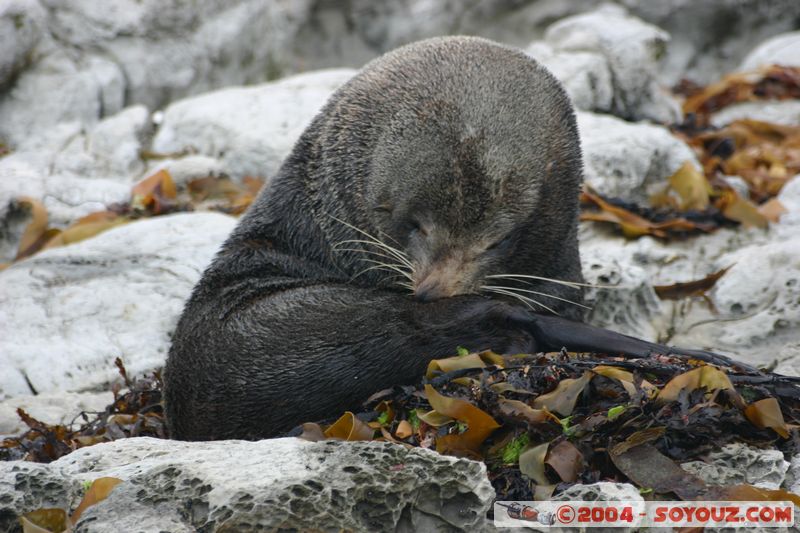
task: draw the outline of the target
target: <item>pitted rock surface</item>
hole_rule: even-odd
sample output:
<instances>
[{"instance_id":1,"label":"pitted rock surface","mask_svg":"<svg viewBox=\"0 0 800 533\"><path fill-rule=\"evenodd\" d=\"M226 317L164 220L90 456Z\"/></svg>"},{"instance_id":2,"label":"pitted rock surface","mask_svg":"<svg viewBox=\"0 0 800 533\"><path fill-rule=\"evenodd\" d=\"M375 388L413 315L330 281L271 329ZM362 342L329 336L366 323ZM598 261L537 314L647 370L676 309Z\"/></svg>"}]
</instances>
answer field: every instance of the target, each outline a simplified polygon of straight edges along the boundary
<instances>
[{"instance_id":1,"label":"pitted rock surface","mask_svg":"<svg viewBox=\"0 0 800 533\"><path fill-rule=\"evenodd\" d=\"M746 483L769 489L777 489L783 485L790 465L780 450L755 448L741 443L732 443L709 453L706 461L692 461L681 464L682 469L699 477L709 485L732 485Z\"/></svg>"},{"instance_id":2,"label":"pitted rock surface","mask_svg":"<svg viewBox=\"0 0 800 533\"><path fill-rule=\"evenodd\" d=\"M82 483L77 479L66 478L59 470L47 465L22 461L4 462L0 461L0 532L21 531L17 515L43 508L74 508L80 500L82 491Z\"/></svg>"},{"instance_id":3,"label":"pitted rock surface","mask_svg":"<svg viewBox=\"0 0 800 533\"><path fill-rule=\"evenodd\" d=\"M137 437L84 448L46 466L15 462L0 464L0 501L6 501L21 464L35 474L34 479L53 481L27 484L25 499L13 495L5 513L31 511L45 501L74 504L74 493L64 488L105 476L123 479L107 499L85 511L75 530L86 532L121 531L149 531L154 516L159 517L162 530L177 531L259 531L279 529L334 531L417 531L433 527L441 531L477 531L486 528L485 515L495 496L482 463L446 456L424 449L408 449L391 443L326 441L317 443L291 438L257 441L180 442Z\"/></svg>"}]
</instances>

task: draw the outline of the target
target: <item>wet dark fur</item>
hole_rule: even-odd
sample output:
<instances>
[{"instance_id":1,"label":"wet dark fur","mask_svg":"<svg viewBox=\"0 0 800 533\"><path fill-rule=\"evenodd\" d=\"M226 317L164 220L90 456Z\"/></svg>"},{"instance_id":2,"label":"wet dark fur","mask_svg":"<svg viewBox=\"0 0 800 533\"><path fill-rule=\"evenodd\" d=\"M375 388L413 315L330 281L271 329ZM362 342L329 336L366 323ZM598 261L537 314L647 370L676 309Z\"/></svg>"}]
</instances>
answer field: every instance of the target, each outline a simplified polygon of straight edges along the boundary
<instances>
[{"instance_id":1,"label":"wet dark fur","mask_svg":"<svg viewBox=\"0 0 800 533\"><path fill-rule=\"evenodd\" d=\"M457 346L506 352L528 352L559 348L608 350L638 355L661 347L552 316L534 313L515 300L477 294L488 273L528 274L582 282L576 234L581 167L579 141L571 105L561 87L546 70L521 53L478 38L442 38L416 43L378 58L336 93L300 138L278 174L249 209L195 289L179 323L165 371L167 420L173 437L183 439L257 438L283 433L299 423L332 416L355 407L380 388L419 380L430 359L452 355ZM342 221L379 236L416 258L420 277L446 257L463 257L446 280L453 296L423 302L378 269L355 276L370 266L363 253L335 250L336 243L365 238ZM539 282L522 287L581 302L580 290ZM535 297L566 318L580 319L580 308L554 299ZM421 240L417 227L429 229Z\"/></svg>"}]
</instances>

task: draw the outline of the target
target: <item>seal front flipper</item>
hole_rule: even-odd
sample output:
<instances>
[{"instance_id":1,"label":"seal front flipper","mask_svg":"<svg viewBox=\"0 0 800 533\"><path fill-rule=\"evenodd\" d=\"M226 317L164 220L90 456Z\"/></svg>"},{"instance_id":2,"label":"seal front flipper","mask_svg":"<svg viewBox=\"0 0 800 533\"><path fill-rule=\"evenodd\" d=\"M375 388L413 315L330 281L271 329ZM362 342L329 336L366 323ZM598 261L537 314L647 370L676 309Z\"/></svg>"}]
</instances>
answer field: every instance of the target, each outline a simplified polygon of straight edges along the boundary
<instances>
[{"instance_id":1,"label":"seal front flipper","mask_svg":"<svg viewBox=\"0 0 800 533\"><path fill-rule=\"evenodd\" d=\"M563 347L570 351L620 354L630 357L641 358L656 354L677 355L690 357L721 366L737 368L747 372L759 373L759 370L749 365L712 352L679 348L653 343L623 334L554 316L535 314L530 317L530 326L540 350L557 351Z\"/></svg>"}]
</instances>

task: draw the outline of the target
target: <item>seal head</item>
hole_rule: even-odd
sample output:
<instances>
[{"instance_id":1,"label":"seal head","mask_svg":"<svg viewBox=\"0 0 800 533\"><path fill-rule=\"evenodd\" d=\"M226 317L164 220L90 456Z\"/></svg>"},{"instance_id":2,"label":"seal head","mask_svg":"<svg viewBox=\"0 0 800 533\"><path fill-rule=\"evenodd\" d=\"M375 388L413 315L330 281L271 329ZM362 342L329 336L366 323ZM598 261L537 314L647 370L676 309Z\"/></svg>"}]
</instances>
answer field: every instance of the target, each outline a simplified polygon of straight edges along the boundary
<instances>
[{"instance_id":1,"label":"seal head","mask_svg":"<svg viewBox=\"0 0 800 533\"><path fill-rule=\"evenodd\" d=\"M425 301L465 294L491 293L500 298L510 298L503 290L522 296L533 309L579 320L583 308L565 301L582 302L581 289L535 278L582 282L577 237L578 197L582 178L581 153L575 118L568 96L548 71L520 51L478 38L452 37L426 40L396 50L368 64L363 71L336 92L298 144L277 180L300 180L308 197L303 200L313 211L311 223L320 229L320 261L333 264L357 285L395 287L408 281L416 298ZM251 238L263 236L254 220L262 218L272 192L269 187L250 211L234 237ZM366 234L402 252L410 265L394 257L378 256L375 244L348 242L367 239ZM388 269L368 260L383 262L411 274L410 280L399 273L387 276ZM531 275L527 278L491 278L503 275Z\"/></svg>"}]
</instances>

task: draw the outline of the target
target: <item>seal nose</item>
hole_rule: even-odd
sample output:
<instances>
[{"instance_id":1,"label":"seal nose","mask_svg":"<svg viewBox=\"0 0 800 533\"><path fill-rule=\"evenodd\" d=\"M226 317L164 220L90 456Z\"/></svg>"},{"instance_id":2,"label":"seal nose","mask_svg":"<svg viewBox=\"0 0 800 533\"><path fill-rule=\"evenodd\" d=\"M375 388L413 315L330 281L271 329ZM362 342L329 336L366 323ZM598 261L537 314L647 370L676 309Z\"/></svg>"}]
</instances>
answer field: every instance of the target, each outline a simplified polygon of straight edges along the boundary
<instances>
[{"instance_id":1,"label":"seal nose","mask_svg":"<svg viewBox=\"0 0 800 533\"><path fill-rule=\"evenodd\" d=\"M441 296L438 291L436 285L431 283L426 283L416 288L414 294L416 299L422 302L430 302L440 298Z\"/></svg>"},{"instance_id":2,"label":"seal nose","mask_svg":"<svg viewBox=\"0 0 800 533\"><path fill-rule=\"evenodd\" d=\"M414 293L416 299L422 302L429 302L448 296L445 286L436 275L429 275L416 286Z\"/></svg>"},{"instance_id":3,"label":"seal nose","mask_svg":"<svg viewBox=\"0 0 800 533\"><path fill-rule=\"evenodd\" d=\"M452 253L437 261L417 274L419 278L415 276L414 289L414 297L421 302L429 302L459 294L469 271L469 266L461 255Z\"/></svg>"}]
</instances>

